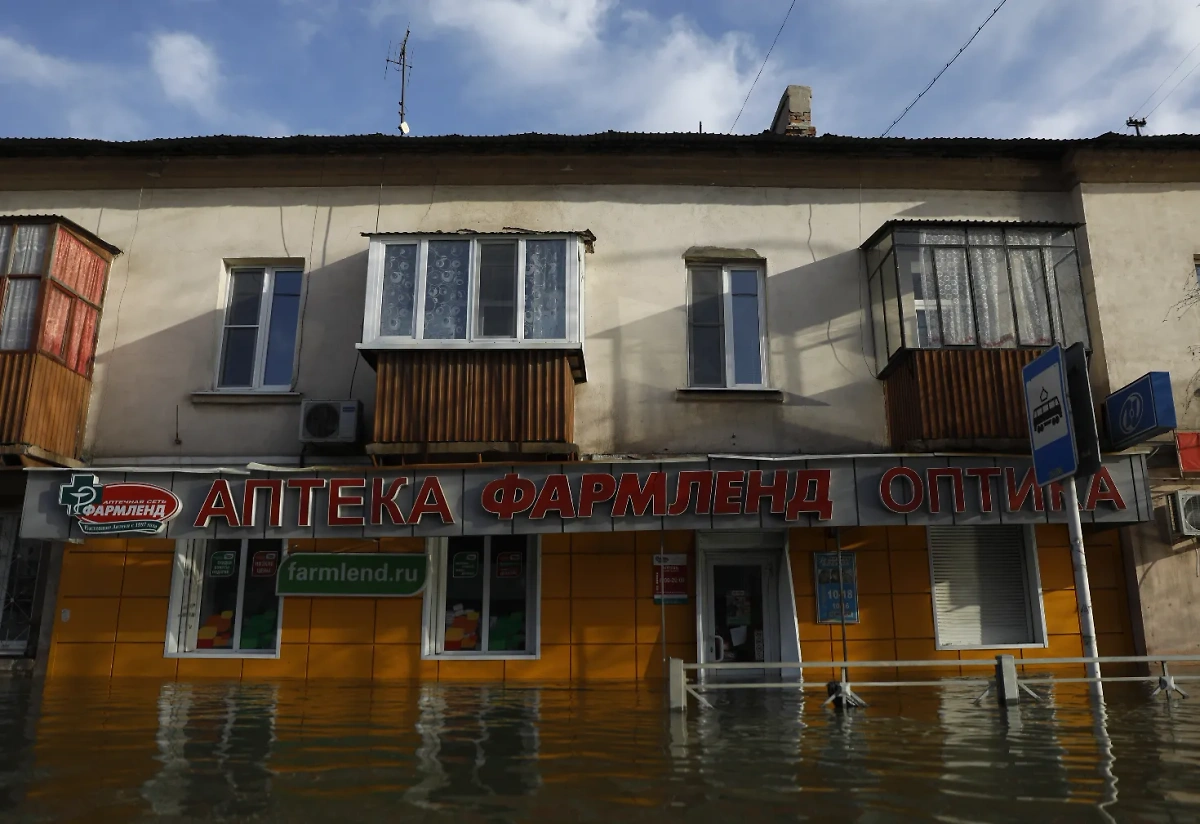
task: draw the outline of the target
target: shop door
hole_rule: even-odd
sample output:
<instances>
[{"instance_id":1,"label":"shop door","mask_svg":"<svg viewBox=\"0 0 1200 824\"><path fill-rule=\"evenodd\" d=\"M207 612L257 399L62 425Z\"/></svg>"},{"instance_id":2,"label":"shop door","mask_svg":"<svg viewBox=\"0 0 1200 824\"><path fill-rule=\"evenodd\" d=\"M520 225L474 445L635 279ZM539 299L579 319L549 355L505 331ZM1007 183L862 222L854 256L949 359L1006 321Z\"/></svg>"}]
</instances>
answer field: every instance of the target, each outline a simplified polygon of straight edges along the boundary
<instances>
[{"instance_id":1,"label":"shop door","mask_svg":"<svg viewBox=\"0 0 1200 824\"><path fill-rule=\"evenodd\" d=\"M779 558L774 554L731 552L705 553L705 597L703 621L705 629L705 662L732 662L743 663L780 661L778 630L778 588ZM778 670L752 669L707 670L705 678L713 680L755 681L778 677Z\"/></svg>"}]
</instances>

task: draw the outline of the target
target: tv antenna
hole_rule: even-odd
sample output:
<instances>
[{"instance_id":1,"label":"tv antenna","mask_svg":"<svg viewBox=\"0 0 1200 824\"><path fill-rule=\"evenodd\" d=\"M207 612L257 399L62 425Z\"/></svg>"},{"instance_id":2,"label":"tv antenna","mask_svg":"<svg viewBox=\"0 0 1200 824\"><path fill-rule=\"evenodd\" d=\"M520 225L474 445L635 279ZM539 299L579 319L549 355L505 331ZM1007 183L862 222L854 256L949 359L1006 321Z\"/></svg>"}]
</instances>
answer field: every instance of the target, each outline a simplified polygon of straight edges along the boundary
<instances>
[{"instance_id":1,"label":"tv antenna","mask_svg":"<svg viewBox=\"0 0 1200 824\"><path fill-rule=\"evenodd\" d=\"M399 104L399 131L406 136L410 130L406 117L406 88L412 67L408 60L407 49L407 43L410 33L410 29L406 28L406 33L395 58L392 57L392 46L389 42L388 55L385 61L385 80L388 70L392 65L396 66L401 78L401 88Z\"/></svg>"}]
</instances>

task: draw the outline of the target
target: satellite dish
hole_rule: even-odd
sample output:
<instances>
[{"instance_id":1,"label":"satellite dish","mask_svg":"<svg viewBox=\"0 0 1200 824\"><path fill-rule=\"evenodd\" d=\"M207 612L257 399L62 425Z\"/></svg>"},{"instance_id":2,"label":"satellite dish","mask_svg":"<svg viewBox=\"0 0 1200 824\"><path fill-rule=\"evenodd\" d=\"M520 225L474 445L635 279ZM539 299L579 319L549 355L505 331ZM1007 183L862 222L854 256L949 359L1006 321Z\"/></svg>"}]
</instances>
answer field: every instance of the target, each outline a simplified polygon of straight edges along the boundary
<instances>
[{"instance_id":1,"label":"satellite dish","mask_svg":"<svg viewBox=\"0 0 1200 824\"><path fill-rule=\"evenodd\" d=\"M409 134L410 128L407 122L402 121L400 125L400 131L405 135Z\"/></svg>"}]
</instances>

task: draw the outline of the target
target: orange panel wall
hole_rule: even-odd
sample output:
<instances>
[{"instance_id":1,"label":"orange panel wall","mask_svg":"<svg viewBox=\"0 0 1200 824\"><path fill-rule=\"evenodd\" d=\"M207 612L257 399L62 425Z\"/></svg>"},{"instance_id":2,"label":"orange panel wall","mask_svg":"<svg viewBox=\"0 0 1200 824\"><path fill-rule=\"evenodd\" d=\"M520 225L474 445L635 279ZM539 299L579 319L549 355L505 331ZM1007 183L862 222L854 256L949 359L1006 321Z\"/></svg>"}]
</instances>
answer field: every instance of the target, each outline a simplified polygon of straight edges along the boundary
<instances>
[{"instance_id":1,"label":"orange panel wall","mask_svg":"<svg viewBox=\"0 0 1200 824\"><path fill-rule=\"evenodd\" d=\"M438 680L537 682L660 680L664 675L664 654L694 662L696 646L694 533L688 532L625 532L542 536L541 658L534 661L422 661L420 655L422 603L420 598L285 598L281 653L279 659L165 659L163 653L174 543L163 540L98 539L66 547L49 663L50 676L145 676L163 679L371 679L383 681ZM964 659L991 659L1001 651L936 651L924 528L916 527L843 529L843 548L858 553L860 623L847 627L847 652L853 660L945 659L946 668L904 672L904 678L986 674L986 670L960 666ZM1037 658L1079 656L1081 649L1072 571L1065 527L1047 526L1036 531L1049 648L1010 651L1033 665ZM1087 550L1101 655L1133 654L1133 641L1117 532L1090 533ZM795 529L790 532L791 562L803 659L810 661L838 661L842 652L840 627L815 623L812 552L835 548L822 529ZM653 603L653 554L662 551L689 555L689 604L661 607ZM422 539L289 541L289 551L422 552ZM854 673L864 679L894 676L894 672ZM807 677L825 679L834 673L809 671Z\"/></svg>"},{"instance_id":2,"label":"orange panel wall","mask_svg":"<svg viewBox=\"0 0 1200 824\"><path fill-rule=\"evenodd\" d=\"M1032 663L1024 670L1029 673L1050 669L1032 664L1037 658L1082 656L1082 647L1067 530L1063 525L1037 526L1036 536L1048 642L1048 648L947 651L936 649L926 537L924 527L867 527L842 530L842 549L856 551L859 582L860 623L846 626L847 655L850 660L947 660L947 667L905 670L903 680L961 675L988 677L988 669L961 666L962 660L990 660L1005 652ZM1100 655L1134 654L1128 603L1126 597L1117 530L1088 532L1085 541ZM842 655L841 627L816 623L812 552L837 549L824 530L803 529L790 532L791 561L803 658L809 661L840 660ZM880 680L896 672L856 670L850 676ZM1082 674L1082 668L1057 667L1056 674ZM831 677L833 672L811 672L810 677ZM1125 674L1116 667L1104 671L1110 675Z\"/></svg>"}]
</instances>

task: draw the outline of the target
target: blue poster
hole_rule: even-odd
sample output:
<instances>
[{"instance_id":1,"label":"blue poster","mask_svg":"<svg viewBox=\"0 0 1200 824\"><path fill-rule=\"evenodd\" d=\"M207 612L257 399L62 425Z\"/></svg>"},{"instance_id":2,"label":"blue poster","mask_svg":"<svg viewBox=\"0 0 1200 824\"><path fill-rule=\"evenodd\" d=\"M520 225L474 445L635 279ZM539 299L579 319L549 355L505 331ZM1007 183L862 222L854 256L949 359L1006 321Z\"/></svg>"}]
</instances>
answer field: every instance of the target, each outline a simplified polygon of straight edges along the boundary
<instances>
[{"instance_id":1,"label":"blue poster","mask_svg":"<svg viewBox=\"0 0 1200 824\"><path fill-rule=\"evenodd\" d=\"M841 607L845 604L845 623L859 623L855 553L844 551L840 554L842 558L841 590L840 594L836 552L814 552L817 617L818 623L831 623L840 624L842 620Z\"/></svg>"}]
</instances>

